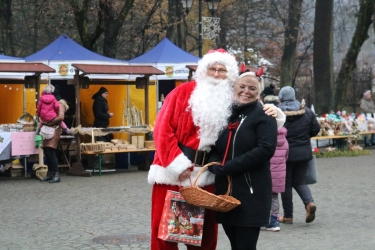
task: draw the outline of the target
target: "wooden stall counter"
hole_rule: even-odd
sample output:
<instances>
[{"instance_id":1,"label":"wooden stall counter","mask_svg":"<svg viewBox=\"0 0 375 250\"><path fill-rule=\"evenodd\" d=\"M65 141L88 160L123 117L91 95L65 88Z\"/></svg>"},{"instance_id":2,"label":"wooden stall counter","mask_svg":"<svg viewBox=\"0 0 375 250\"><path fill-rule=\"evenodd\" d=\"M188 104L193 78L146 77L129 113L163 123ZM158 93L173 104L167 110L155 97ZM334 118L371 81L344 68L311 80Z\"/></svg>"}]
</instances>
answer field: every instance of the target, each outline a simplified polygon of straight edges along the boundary
<instances>
[{"instance_id":1,"label":"wooden stall counter","mask_svg":"<svg viewBox=\"0 0 375 250\"><path fill-rule=\"evenodd\" d=\"M99 158L99 168L98 172L100 177L102 174L102 159L104 154L108 154L127 153L139 153L146 152L144 153L150 152L154 152L155 150L155 148L144 148L142 149L125 149L109 151L99 151L101 152L87 151L81 152L82 155L97 155ZM151 163L151 159L148 157L146 157L146 160L145 165L150 165ZM95 172L95 169L92 169L93 173Z\"/></svg>"},{"instance_id":2,"label":"wooden stall counter","mask_svg":"<svg viewBox=\"0 0 375 250\"><path fill-rule=\"evenodd\" d=\"M335 140L337 141L337 145L339 150L344 150L348 143L344 140L351 139L355 141L355 145L357 142L357 140L355 136L356 135L350 134L347 135L335 135L319 136L311 137L311 140L316 140L317 142L317 148L318 146L318 141L321 140L331 140L329 139ZM369 131L365 132L361 132L358 134L362 136L365 135L375 134L375 131Z\"/></svg>"}]
</instances>

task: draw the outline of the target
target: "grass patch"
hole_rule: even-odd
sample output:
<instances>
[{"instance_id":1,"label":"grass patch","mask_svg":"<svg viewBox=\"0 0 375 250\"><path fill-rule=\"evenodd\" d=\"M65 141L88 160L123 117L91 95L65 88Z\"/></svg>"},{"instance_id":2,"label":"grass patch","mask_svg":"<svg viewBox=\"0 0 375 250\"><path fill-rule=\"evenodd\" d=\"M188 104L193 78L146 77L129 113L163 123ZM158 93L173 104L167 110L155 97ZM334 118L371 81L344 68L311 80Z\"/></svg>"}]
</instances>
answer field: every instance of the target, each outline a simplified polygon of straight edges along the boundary
<instances>
[{"instance_id":1,"label":"grass patch","mask_svg":"<svg viewBox=\"0 0 375 250\"><path fill-rule=\"evenodd\" d=\"M349 157L365 155L371 155L371 151L366 149L362 150L339 150L331 151L317 152L313 152L314 155L318 158L322 158L341 157Z\"/></svg>"}]
</instances>

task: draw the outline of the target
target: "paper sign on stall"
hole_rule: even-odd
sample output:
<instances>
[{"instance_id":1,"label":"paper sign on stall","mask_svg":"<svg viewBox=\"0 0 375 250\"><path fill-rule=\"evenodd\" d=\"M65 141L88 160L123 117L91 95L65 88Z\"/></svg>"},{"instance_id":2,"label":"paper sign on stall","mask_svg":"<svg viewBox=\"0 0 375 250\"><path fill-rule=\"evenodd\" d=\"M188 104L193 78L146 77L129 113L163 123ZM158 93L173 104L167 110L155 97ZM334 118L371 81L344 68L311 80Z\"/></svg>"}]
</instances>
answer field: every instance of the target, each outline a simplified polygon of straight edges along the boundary
<instances>
[{"instance_id":1,"label":"paper sign on stall","mask_svg":"<svg viewBox=\"0 0 375 250\"><path fill-rule=\"evenodd\" d=\"M21 155L27 155L38 154L38 148L35 147L35 138L36 132L13 132L11 137L12 139L12 156Z\"/></svg>"}]
</instances>

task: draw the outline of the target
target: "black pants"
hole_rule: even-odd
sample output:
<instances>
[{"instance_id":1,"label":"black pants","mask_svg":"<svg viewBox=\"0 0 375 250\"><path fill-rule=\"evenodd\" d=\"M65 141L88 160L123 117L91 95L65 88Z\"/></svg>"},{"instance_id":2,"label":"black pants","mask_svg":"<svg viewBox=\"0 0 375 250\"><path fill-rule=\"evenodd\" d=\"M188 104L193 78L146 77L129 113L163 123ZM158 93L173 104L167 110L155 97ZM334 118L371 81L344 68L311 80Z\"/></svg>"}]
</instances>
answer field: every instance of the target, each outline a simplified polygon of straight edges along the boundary
<instances>
[{"instance_id":1,"label":"black pants","mask_svg":"<svg viewBox=\"0 0 375 250\"><path fill-rule=\"evenodd\" d=\"M293 218L293 195L292 188L294 188L302 200L305 207L311 202L314 202L310 189L306 183L306 175L309 161L303 161L301 162L287 162L285 191L281 194L284 213L284 217L289 218Z\"/></svg>"},{"instance_id":2,"label":"black pants","mask_svg":"<svg viewBox=\"0 0 375 250\"><path fill-rule=\"evenodd\" d=\"M44 153L46 157L47 161L48 171L54 173L54 172L58 172L58 160L56 154L57 149L52 148L48 147L44 147Z\"/></svg>"},{"instance_id":3,"label":"black pants","mask_svg":"<svg viewBox=\"0 0 375 250\"><path fill-rule=\"evenodd\" d=\"M260 228L250 227L245 227L235 226L224 224L222 224L224 230L228 238L229 238L232 250L256 250L256 247L259 236L260 230Z\"/></svg>"}]
</instances>

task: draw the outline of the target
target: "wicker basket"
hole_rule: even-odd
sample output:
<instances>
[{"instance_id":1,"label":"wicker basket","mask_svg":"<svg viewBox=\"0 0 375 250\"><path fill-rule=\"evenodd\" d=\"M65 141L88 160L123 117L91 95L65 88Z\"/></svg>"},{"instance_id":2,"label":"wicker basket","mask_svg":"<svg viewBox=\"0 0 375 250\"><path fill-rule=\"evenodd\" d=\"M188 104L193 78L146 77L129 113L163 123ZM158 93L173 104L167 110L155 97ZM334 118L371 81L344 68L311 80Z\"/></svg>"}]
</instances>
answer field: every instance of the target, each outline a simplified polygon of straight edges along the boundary
<instances>
[{"instance_id":1,"label":"wicker basket","mask_svg":"<svg viewBox=\"0 0 375 250\"><path fill-rule=\"evenodd\" d=\"M228 188L227 192L223 195L216 195L206 191L202 189L197 186L197 181L201 173L206 170L209 166L214 165L222 165L217 162L213 162L203 166L198 173L193 185L188 187L183 187L179 190L181 194L187 203L206 208L216 211L223 212L227 212L240 205L242 203L234 197L228 195L230 191L231 185L231 181L228 175Z\"/></svg>"},{"instance_id":2,"label":"wicker basket","mask_svg":"<svg viewBox=\"0 0 375 250\"><path fill-rule=\"evenodd\" d=\"M36 130L35 123L33 123L27 124L29 123L25 124L27 123L23 124L23 131L26 132L31 132Z\"/></svg>"}]
</instances>

